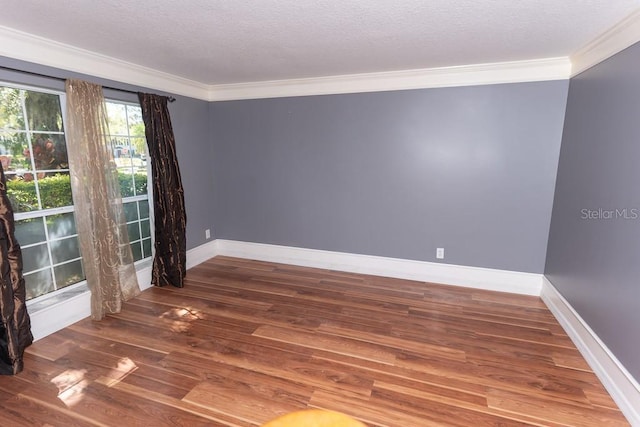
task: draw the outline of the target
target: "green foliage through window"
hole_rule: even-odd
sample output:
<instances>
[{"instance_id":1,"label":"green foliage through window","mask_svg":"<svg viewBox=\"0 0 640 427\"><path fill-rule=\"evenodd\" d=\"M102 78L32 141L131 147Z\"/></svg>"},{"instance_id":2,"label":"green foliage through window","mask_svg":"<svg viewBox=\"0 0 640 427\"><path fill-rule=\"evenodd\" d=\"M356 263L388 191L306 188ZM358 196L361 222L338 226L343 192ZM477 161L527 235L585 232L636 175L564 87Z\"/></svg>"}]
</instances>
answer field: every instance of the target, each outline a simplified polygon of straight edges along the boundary
<instances>
[{"instance_id":1,"label":"green foliage through window","mask_svg":"<svg viewBox=\"0 0 640 427\"><path fill-rule=\"evenodd\" d=\"M58 175L48 176L38 179L38 183L40 192L43 209L68 206L73 205L69 174L59 174ZM24 212L39 210L36 190L36 180L25 181L27 180L14 179L7 182L8 189L7 193L15 211ZM140 173L133 174L118 172L118 178L120 185L122 198L137 195L147 194L147 178L146 174Z\"/></svg>"}]
</instances>

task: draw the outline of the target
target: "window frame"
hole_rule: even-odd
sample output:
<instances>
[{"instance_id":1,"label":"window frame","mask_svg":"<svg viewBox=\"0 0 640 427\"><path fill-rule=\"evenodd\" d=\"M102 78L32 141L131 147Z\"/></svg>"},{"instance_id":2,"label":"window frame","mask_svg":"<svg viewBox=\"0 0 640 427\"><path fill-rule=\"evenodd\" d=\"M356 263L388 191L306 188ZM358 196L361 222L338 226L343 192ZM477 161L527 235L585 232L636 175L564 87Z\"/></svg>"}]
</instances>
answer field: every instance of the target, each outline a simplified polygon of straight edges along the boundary
<instances>
[{"instance_id":1,"label":"window frame","mask_svg":"<svg viewBox=\"0 0 640 427\"><path fill-rule=\"evenodd\" d=\"M46 222L47 217L63 214L73 213L75 218L75 205L42 209L23 212L14 212L14 221L19 221L29 219L39 219L43 222L45 241L21 245L22 250L45 244L49 263L44 267L37 268L25 273L32 274L47 270L51 272L53 290L26 300L29 306L39 305L42 301L45 305L47 300L56 300L65 294L74 295L88 289L86 278L70 285L60 285L56 283L55 269L60 266L83 260L83 256L80 250L80 256L55 263L51 243L79 237L76 230L74 234L51 238ZM145 139L144 147L146 160L147 194L122 197L123 204L135 202L138 216L136 221L127 221L127 225L137 222L139 238L133 241L139 244L143 255L148 255L134 262L135 267L138 272L150 266L155 254L155 242L151 164L148 160L148 148L146 142L146 136L142 134L141 138ZM0 87L49 94L58 96L62 121L62 132L56 133L64 137L66 146L67 124L66 110L67 100L66 93L60 90L50 89L28 84L18 84L0 80ZM140 206L138 202L146 199L149 209L149 223L150 253L146 253L143 248L143 242L147 237L142 238L142 222L148 219L140 219ZM31 142L31 134L53 132L35 131L29 128L28 117L23 106L24 128L16 131L27 134L29 149L33 149ZM36 176L38 172L59 172L71 174L71 168L52 170L38 170L35 165L35 161L32 155L31 160L32 171ZM105 97L105 103L113 103L140 108L139 103L114 99ZM39 208L43 207L39 186L35 185ZM131 138L138 137L130 135L128 116L127 117L127 133L126 137L131 147ZM15 173L4 172L7 178L15 176ZM116 135L121 138L125 135ZM36 183L38 178L34 176Z\"/></svg>"}]
</instances>

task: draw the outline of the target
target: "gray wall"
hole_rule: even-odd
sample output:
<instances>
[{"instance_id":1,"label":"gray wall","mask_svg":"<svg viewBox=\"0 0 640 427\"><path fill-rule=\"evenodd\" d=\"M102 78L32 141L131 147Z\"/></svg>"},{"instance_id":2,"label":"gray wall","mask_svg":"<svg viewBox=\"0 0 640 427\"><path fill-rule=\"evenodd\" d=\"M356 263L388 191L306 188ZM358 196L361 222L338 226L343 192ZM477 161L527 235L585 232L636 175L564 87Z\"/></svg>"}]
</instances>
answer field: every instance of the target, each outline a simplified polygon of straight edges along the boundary
<instances>
[{"instance_id":1,"label":"gray wall","mask_svg":"<svg viewBox=\"0 0 640 427\"><path fill-rule=\"evenodd\" d=\"M539 273L543 271L568 85L568 81L542 82L372 93L221 102L212 103L209 113L213 132L214 213L215 237L220 238L429 261L435 261L436 247L445 247L446 263Z\"/></svg>"},{"instance_id":2,"label":"gray wall","mask_svg":"<svg viewBox=\"0 0 640 427\"><path fill-rule=\"evenodd\" d=\"M189 98L176 96L176 101L169 105L170 114L177 147L177 153L185 195L185 205L187 217L187 249L191 249L206 243L205 234L205 229L213 229L213 199L211 195L211 183L213 179L210 148L212 139L209 124L209 102Z\"/></svg>"},{"instance_id":3,"label":"gray wall","mask_svg":"<svg viewBox=\"0 0 640 427\"><path fill-rule=\"evenodd\" d=\"M0 57L0 65L19 69L24 71L40 73L50 76L63 78L76 77L96 83L125 90L142 91L174 96L178 99L169 106L176 140L178 158L182 173L187 215L187 249L193 248L205 243L204 228L212 228L211 214L213 210L211 197L202 197L210 192L210 184L212 180L210 153L210 133L208 117L209 102L163 93L158 91L125 84L8 58ZM0 81L16 83L64 91L64 82L56 79L43 78L17 72L12 72L0 69ZM104 96L123 101L138 102L137 95L107 90Z\"/></svg>"},{"instance_id":4,"label":"gray wall","mask_svg":"<svg viewBox=\"0 0 640 427\"><path fill-rule=\"evenodd\" d=\"M640 59L640 43L579 75L571 80L549 241L545 274L549 279L625 366L636 379L640 380L640 218L635 218L640 211L640 75L637 70ZM611 219L603 219L609 210L614 210ZM590 214L583 209L592 210L592 219L583 219ZM624 218L625 207L628 219Z\"/></svg>"}]
</instances>

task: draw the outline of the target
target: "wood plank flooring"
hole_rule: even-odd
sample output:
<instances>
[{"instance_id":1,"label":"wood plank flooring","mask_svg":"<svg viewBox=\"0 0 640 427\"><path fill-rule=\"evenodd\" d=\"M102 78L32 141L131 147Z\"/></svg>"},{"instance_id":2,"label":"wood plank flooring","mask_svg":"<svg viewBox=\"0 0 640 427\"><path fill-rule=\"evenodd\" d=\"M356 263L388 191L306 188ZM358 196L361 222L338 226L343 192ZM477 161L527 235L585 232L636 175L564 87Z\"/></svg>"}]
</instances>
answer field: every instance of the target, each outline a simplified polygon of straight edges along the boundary
<instances>
[{"instance_id":1,"label":"wood plank flooring","mask_svg":"<svg viewBox=\"0 0 640 427\"><path fill-rule=\"evenodd\" d=\"M628 423L540 298L223 257L216 257L188 271L185 288L151 288L125 305L123 312L96 323L86 319L35 343L27 350L24 373L13 377L0 377L0 426L38 425L57 426L257 426L281 414L310 407L336 410L351 415L371 427L474 426L624 426Z\"/></svg>"}]
</instances>

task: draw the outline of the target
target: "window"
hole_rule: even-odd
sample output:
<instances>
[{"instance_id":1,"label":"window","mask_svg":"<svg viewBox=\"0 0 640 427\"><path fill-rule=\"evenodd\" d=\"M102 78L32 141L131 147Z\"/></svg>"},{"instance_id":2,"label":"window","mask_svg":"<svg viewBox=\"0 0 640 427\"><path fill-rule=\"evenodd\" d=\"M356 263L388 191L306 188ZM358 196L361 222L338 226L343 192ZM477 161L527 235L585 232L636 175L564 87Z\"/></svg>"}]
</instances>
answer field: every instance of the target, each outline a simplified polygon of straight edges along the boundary
<instances>
[{"instance_id":1,"label":"window","mask_svg":"<svg viewBox=\"0 0 640 427\"><path fill-rule=\"evenodd\" d=\"M0 86L0 160L5 171L9 196L15 213L17 238L22 248L27 299L31 299L81 282L85 279L75 224L64 128L64 93L8 86ZM146 144L140 106L132 104L107 101L107 111L114 151L133 254L136 262L151 257L151 229L147 183Z\"/></svg>"},{"instance_id":2,"label":"window","mask_svg":"<svg viewBox=\"0 0 640 427\"><path fill-rule=\"evenodd\" d=\"M152 248L149 199L148 194L148 171L145 132L140 105L129 104L109 101L107 105L107 111L111 143L114 148L114 159L117 165L123 203L134 261L138 261L150 257Z\"/></svg>"}]
</instances>

